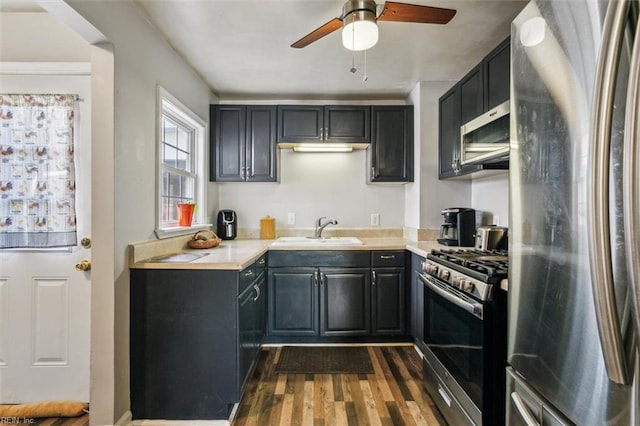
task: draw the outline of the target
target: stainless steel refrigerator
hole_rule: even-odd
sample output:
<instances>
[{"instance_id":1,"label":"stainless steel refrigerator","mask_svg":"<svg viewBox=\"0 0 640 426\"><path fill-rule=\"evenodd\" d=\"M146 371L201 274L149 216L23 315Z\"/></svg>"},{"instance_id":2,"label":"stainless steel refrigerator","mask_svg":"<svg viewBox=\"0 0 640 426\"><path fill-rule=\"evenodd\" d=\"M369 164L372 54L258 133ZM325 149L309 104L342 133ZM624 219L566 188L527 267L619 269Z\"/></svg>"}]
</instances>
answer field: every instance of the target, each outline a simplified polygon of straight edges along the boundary
<instances>
[{"instance_id":1,"label":"stainless steel refrigerator","mask_svg":"<svg viewBox=\"0 0 640 426\"><path fill-rule=\"evenodd\" d=\"M640 291L640 200L640 117L638 1L538 0L529 3L511 25L511 72L509 294L507 401L507 424L640 425L638 343Z\"/></svg>"}]
</instances>

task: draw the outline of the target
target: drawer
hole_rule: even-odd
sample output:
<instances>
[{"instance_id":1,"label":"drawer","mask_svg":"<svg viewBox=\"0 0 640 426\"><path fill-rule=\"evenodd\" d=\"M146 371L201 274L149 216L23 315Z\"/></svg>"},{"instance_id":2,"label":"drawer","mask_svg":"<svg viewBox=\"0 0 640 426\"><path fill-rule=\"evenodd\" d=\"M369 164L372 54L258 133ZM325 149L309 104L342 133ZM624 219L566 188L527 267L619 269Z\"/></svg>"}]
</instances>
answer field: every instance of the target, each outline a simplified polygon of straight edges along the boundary
<instances>
[{"instance_id":1,"label":"drawer","mask_svg":"<svg viewBox=\"0 0 640 426\"><path fill-rule=\"evenodd\" d=\"M258 274L256 272L255 263L246 268L239 272L239 285L238 294L240 294L253 283L255 279Z\"/></svg>"},{"instance_id":2,"label":"drawer","mask_svg":"<svg viewBox=\"0 0 640 426\"><path fill-rule=\"evenodd\" d=\"M266 270L267 266L267 255L266 253L256 260L255 265L255 271L256 275L258 275L262 272Z\"/></svg>"},{"instance_id":3,"label":"drawer","mask_svg":"<svg viewBox=\"0 0 640 426\"><path fill-rule=\"evenodd\" d=\"M372 251L371 254L372 259L371 261L372 267L405 267L405 251L401 250L394 250L392 251Z\"/></svg>"},{"instance_id":4,"label":"drawer","mask_svg":"<svg viewBox=\"0 0 640 426\"><path fill-rule=\"evenodd\" d=\"M370 256L369 251L362 250L356 250L342 251L338 250L320 251L313 250L303 251L276 250L270 253L268 259L269 267L364 267L366 268L370 266Z\"/></svg>"}]
</instances>

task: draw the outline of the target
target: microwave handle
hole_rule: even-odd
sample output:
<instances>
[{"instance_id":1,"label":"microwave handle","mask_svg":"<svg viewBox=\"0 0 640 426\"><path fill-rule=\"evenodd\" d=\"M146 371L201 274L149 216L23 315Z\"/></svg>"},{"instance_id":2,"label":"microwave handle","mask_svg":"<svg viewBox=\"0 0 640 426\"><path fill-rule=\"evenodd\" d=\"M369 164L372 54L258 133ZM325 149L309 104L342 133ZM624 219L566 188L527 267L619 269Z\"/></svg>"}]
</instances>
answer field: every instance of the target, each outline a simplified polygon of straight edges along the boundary
<instances>
[{"instance_id":1,"label":"microwave handle","mask_svg":"<svg viewBox=\"0 0 640 426\"><path fill-rule=\"evenodd\" d=\"M482 318L482 305L478 303L474 303L468 302L457 297L453 294L447 291L432 283L429 278L423 275L419 275L419 277L424 284L432 291L436 293L450 302L463 309L480 318Z\"/></svg>"}]
</instances>

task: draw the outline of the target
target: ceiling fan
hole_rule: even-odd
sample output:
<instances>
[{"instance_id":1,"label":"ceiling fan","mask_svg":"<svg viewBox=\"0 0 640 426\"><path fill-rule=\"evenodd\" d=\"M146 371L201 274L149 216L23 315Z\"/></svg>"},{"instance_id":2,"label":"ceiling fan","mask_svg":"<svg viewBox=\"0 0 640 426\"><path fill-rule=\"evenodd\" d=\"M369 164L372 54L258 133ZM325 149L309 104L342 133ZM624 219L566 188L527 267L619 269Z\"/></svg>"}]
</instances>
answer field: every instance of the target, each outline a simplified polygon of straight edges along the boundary
<instances>
[{"instance_id":1,"label":"ceiling fan","mask_svg":"<svg viewBox=\"0 0 640 426\"><path fill-rule=\"evenodd\" d=\"M291 45L294 48L303 48L342 27L342 34L343 44L347 49L356 51L368 49L377 43L378 37L377 21L388 21L421 23L444 24L448 23L456 13L456 10L388 1L382 6L377 5L374 0L348 0L343 6L343 10L341 16L333 19L313 31Z\"/></svg>"}]
</instances>

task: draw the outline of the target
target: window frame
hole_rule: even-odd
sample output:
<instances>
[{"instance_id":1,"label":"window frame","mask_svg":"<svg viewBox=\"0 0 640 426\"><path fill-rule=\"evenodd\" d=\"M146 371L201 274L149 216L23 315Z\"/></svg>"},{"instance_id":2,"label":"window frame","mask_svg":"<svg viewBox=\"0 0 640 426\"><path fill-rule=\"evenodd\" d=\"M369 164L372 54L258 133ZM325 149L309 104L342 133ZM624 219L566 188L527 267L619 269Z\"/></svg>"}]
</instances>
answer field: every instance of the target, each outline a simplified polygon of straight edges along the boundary
<instances>
[{"instance_id":1,"label":"window frame","mask_svg":"<svg viewBox=\"0 0 640 426\"><path fill-rule=\"evenodd\" d=\"M213 225L205 223L207 207L206 189L207 177L206 171L207 159L206 153L208 130L208 124L181 102L162 87L158 85L156 124L156 207L155 212L156 220L155 233L158 238L165 238L189 234L202 229L208 229ZM198 207L194 215L192 227L179 227L176 222L168 223L163 222L162 185L162 173L166 170L179 175L194 177L194 199ZM188 128L193 134L191 157L191 172L187 172L162 164L163 156L162 151L164 143L163 136L163 120L164 116L181 126Z\"/></svg>"}]
</instances>

